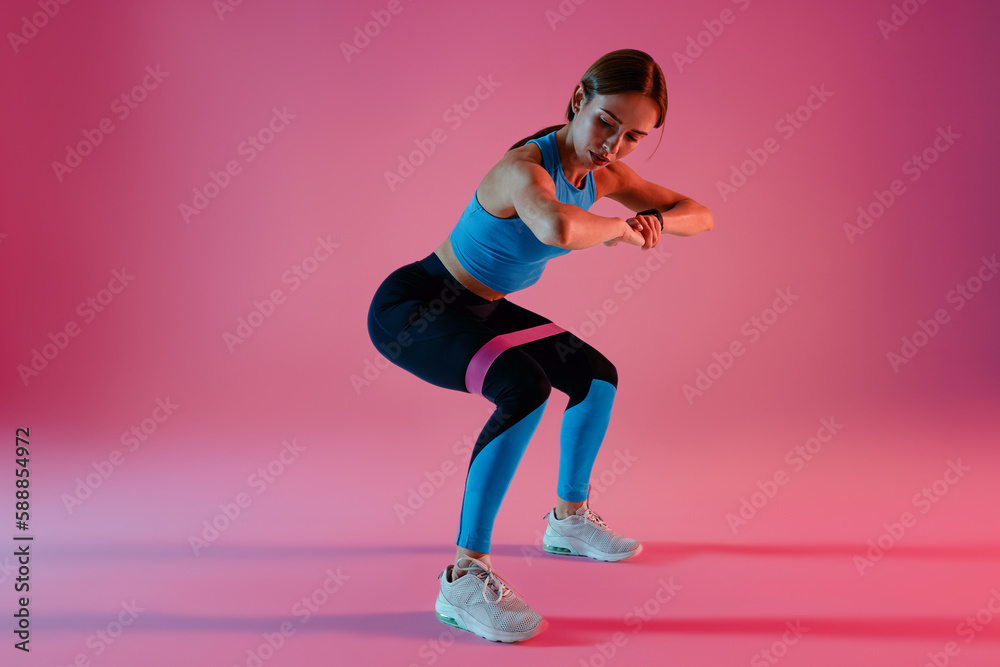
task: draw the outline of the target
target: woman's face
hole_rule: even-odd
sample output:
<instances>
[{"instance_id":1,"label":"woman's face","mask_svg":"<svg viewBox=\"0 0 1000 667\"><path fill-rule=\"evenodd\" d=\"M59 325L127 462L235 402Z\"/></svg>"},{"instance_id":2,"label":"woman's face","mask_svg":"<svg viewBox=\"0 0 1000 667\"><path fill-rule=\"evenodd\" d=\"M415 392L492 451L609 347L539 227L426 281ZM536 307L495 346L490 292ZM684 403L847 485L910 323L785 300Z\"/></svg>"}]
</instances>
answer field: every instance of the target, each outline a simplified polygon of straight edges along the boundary
<instances>
[{"instance_id":1,"label":"woman's face","mask_svg":"<svg viewBox=\"0 0 1000 667\"><path fill-rule=\"evenodd\" d=\"M573 120L574 128L574 143L578 160L591 169L603 167L627 156L654 127L659 115L659 108L652 99L639 93L632 92L609 95L597 95L588 103L584 103L583 88L579 84L573 101L579 108Z\"/></svg>"}]
</instances>

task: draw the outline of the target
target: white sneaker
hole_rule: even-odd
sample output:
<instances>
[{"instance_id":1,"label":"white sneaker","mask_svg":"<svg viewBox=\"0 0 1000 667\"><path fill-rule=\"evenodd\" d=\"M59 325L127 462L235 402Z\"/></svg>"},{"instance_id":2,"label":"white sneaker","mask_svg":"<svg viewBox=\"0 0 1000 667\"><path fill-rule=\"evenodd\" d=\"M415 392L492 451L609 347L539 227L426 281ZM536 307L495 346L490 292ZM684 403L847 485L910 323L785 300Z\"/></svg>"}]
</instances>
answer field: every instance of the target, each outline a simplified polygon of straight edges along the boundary
<instances>
[{"instance_id":1,"label":"white sneaker","mask_svg":"<svg viewBox=\"0 0 1000 667\"><path fill-rule=\"evenodd\" d=\"M526 640L544 631L548 626L548 622L526 603L518 591L495 572L487 561L465 556L457 561L472 561L466 573L453 582L451 578L455 564L449 564L438 576L441 583L435 607L438 620L447 625L470 632L491 641L500 642L513 642Z\"/></svg>"},{"instance_id":2,"label":"white sneaker","mask_svg":"<svg viewBox=\"0 0 1000 667\"><path fill-rule=\"evenodd\" d=\"M609 562L619 561L639 555L643 548L638 540L619 535L610 529L600 516L589 507L589 486L588 498L575 513L561 520L556 519L555 508L546 513L543 518L548 517L548 524L543 535L543 549L549 553L589 557L597 560Z\"/></svg>"}]
</instances>

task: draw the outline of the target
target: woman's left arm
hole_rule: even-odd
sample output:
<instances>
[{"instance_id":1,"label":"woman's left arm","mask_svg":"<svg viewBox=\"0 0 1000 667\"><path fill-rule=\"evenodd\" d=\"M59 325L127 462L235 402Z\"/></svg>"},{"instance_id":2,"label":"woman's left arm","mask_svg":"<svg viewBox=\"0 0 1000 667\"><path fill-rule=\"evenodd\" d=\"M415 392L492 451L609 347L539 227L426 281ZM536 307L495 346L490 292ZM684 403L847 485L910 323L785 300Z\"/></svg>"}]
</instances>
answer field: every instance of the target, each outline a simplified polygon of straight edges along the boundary
<instances>
[{"instance_id":1,"label":"woman's left arm","mask_svg":"<svg viewBox=\"0 0 1000 667\"><path fill-rule=\"evenodd\" d=\"M684 197L665 210L655 207L660 210L663 221L663 233L667 233L680 236L692 236L704 231L711 231L714 225L713 216L711 210L690 198Z\"/></svg>"},{"instance_id":2,"label":"woman's left arm","mask_svg":"<svg viewBox=\"0 0 1000 667\"><path fill-rule=\"evenodd\" d=\"M663 219L663 232L680 236L691 236L704 231L710 231L714 225L713 216L711 210L688 197L642 178L624 162L616 162L609 168L613 176L611 189L604 195L636 212L654 208L660 212Z\"/></svg>"}]
</instances>

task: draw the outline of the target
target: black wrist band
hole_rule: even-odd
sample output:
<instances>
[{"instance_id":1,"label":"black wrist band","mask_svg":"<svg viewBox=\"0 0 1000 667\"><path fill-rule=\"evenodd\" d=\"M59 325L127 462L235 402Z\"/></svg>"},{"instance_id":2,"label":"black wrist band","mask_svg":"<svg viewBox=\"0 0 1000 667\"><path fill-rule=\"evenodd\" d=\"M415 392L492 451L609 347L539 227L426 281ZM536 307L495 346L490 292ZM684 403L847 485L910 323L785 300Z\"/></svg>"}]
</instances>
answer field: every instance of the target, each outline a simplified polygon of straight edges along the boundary
<instances>
[{"instance_id":1,"label":"black wrist band","mask_svg":"<svg viewBox=\"0 0 1000 667\"><path fill-rule=\"evenodd\" d=\"M660 221L661 233L663 230L663 220L661 215L659 211L655 207L647 210L639 212L635 215L654 215Z\"/></svg>"}]
</instances>

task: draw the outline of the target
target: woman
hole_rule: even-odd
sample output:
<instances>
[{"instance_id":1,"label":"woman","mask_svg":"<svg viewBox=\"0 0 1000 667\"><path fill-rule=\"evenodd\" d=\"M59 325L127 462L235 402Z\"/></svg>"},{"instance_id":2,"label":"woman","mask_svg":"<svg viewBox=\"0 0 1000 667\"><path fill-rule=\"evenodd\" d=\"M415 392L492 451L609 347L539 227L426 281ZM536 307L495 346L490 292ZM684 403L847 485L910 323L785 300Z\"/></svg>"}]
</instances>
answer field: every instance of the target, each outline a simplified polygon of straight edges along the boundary
<instances>
[{"instance_id":1,"label":"woman","mask_svg":"<svg viewBox=\"0 0 1000 667\"><path fill-rule=\"evenodd\" d=\"M619 536L588 506L590 473L609 421L618 380L615 366L597 350L546 318L506 300L507 295L537 282L548 259L601 243L612 247L621 241L649 250L658 244L661 231L686 237L712 228L712 212L691 199L643 179L621 161L654 129L662 125L668 104L663 72L647 53L626 48L606 54L589 68L577 85L567 109L568 124L549 127L514 145L486 175L451 233L431 255L393 271L377 289L367 317L370 339L392 362L432 384L457 391L481 394L496 405L472 452L459 519L456 560L441 572L436 611L440 621L497 642L528 640L549 625L492 567L489 554L493 522L526 446L540 420L552 387L569 395L560 430L560 458L556 506L550 511L542 545L547 552L618 561L641 553L639 541ZM641 213L627 219L590 214L586 210L603 195Z\"/></svg>"}]
</instances>

